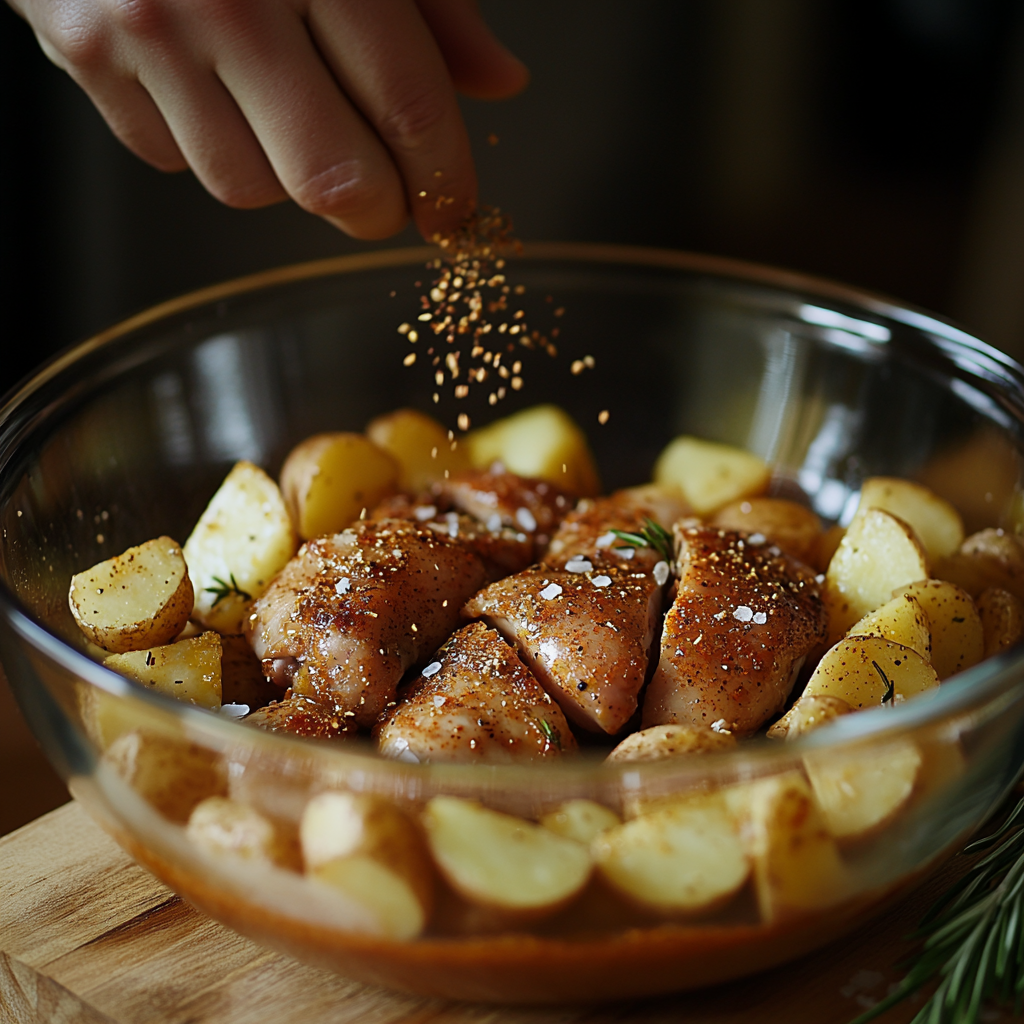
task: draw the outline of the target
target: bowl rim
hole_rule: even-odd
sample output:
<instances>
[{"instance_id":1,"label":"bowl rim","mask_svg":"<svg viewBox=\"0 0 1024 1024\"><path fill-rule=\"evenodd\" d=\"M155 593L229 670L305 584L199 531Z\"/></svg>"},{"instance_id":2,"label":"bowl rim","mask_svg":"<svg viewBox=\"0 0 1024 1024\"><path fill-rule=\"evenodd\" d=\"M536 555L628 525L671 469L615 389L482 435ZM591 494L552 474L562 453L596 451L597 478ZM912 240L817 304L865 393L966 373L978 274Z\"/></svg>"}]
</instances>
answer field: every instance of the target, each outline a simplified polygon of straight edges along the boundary
<instances>
[{"instance_id":1,"label":"bowl rim","mask_svg":"<svg viewBox=\"0 0 1024 1024\"><path fill-rule=\"evenodd\" d=\"M755 737L732 749L699 758L607 764L584 756L543 764L545 776L621 779L629 774L635 788L652 779L684 775L707 777L709 768L723 768L731 762L797 761L807 751L848 746L907 733L989 705L1009 703L1024 696L1024 647L1024 642L989 658L931 692L892 709L878 708L843 716L793 742L779 743ZM1024 426L1024 368L1009 356L944 318L878 293L800 272L719 256L659 248L599 243L525 242L511 260L620 264L677 271L839 303L911 328L949 360L952 345L982 359L991 370L986 381L1008 392L1016 385L1018 402L1014 418ZM346 763L365 772L369 768L443 785L445 779L464 783L471 772L518 786L536 782L540 764L408 764L382 758L363 744L312 744L300 738L246 727L222 715L155 693L103 666L41 625L0 577L0 614L21 639L78 679L107 692L144 702L222 745L236 747L244 734L247 744L285 755L290 750ZM7 424L34 393L91 353L159 321L233 297L298 282L429 262L440 254L434 246L414 246L343 255L283 266L194 290L148 308L56 354L0 399L0 442ZM19 446L0 444L0 481Z\"/></svg>"}]
</instances>

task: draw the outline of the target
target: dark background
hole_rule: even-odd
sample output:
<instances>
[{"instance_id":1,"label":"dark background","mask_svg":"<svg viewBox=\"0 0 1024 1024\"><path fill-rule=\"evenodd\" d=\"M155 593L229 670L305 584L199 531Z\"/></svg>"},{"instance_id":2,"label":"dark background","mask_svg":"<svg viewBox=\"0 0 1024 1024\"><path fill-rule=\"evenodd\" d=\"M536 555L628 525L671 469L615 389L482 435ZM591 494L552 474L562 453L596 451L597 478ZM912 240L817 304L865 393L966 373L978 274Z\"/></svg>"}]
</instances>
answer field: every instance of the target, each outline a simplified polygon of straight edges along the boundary
<instances>
[{"instance_id":1,"label":"dark background","mask_svg":"<svg viewBox=\"0 0 1024 1024\"><path fill-rule=\"evenodd\" d=\"M779 264L875 289L949 315L1016 356L1024 356L1024 4L1007 0L483 0L482 7L500 36L530 66L534 79L524 96L504 104L464 104L478 158L482 199L511 212L523 239L592 240L678 247ZM281 264L367 248L289 204L247 213L220 207L188 174L165 177L121 149L82 93L42 55L26 25L0 3L0 392L52 353L148 305L203 285ZM18 726L8 693L0 691L0 769L16 770L24 787L7 787L0 811L0 834L67 796ZM416 242L409 231L390 244Z\"/></svg>"}]
</instances>

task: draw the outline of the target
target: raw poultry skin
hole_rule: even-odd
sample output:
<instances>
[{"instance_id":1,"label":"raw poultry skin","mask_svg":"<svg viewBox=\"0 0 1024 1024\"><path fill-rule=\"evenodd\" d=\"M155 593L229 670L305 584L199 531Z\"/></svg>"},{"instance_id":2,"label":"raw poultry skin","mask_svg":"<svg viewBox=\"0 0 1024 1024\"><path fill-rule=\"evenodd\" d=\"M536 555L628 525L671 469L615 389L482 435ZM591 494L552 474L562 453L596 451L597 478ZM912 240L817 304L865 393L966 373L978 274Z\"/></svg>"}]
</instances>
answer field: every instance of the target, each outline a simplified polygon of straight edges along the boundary
<instances>
[{"instance_id":1,"label":"raw poultry skin","mask_svg":"<svg viewBox=\"0 0 1024 1024\"><path fill-rule=\"evenodd\" d=\"M509 763L545 759L576 751L576 742L561 711L501 636L480 621L458 630L436 653L427 671L401 690L396 705L386 710L374 731L382 756L413 762L470 762Z\"/></svg>"},{"instance_id":2,"label":"raw poultry skin","mask_svg":"<svg viewBox=\"0 0 1024 1024\"><path fill-rule=\"evenodd\" d=\"M663 626L660 660L644 699L643 727L673 723L690 723L726 729L741 737L751 734L783 707L805 656L826 639L827 615L814 572L768 543L753 544L740 533L686 521L676 525L678 590Z\"/></svg>"},{"instance_id":3,"label":"raw poultry skin","mask_svg":"<svg viewBox=\"0 0 1024 1024\"><path fill-rule=\"evenodd\" d=\"M480 556L469 546L443 532L408 520L389 519L358 523L344 532L307 542L255 604L246 631L267 677L302 694L312 695L358 726L371 727L394 694L405 671L424 662L457 627L461 604L487 582L488 572Z\"/></svg>"},{"instance_id":4,"label":"raw poultry skin","mask_svg":"<svg viewBox=\"0 0 1024 1024\"><path fill-rule=\"evenodd\" d=\"M612 569L573 572L537 566L491 584L466 603L464 613L471 618L483 618L515 645L525 663L570 719L586 730L614 734L621 730L636 711L639 691L643 685L662 604L662 589L652 572L635 572Z\"/></svg>"}]
</instances>

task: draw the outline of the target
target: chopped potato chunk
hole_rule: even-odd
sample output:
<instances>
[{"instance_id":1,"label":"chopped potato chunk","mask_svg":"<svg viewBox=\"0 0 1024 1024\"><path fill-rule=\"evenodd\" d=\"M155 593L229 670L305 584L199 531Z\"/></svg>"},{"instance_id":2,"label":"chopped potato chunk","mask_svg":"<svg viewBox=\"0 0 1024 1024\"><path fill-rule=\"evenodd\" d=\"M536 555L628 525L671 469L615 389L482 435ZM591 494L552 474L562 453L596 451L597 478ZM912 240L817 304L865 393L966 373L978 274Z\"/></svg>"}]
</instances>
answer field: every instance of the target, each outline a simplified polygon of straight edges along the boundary
<instances>
[{"instance_id":1,"label":"chopped potato chunk","mask_svg":"<svg viewBox=\"0 0 1024 1024\"><path fill-rule=\"evenodd\" d=\"M296 552L297 539L278 487L269 476L252 463L241 461L233 467L201 516L183 549L195 590L194 618L207 627L223 633L239 634L254 602L264 592L272 579Z\"/></svg>"},{"instance_id":2,"label":"chopped potato chunk","mask_svg":"<svg viewBox=\"0 0 1024 1024\"><path fill-rule=\"evenodd\" d=\"M590 854L584 846L547 828L516 817L488 809L473 801L443 796L429 800L423 815L430 849L439 868L453 888L464 897L480 905L508 912L523 919L533 919L557 911L582 890L591 875Z\"/></svg>"},{"instance_id":3,"label":"chopped potato chunk","mask_svg":"<svg viewBox=\"0 0 1024 1024\"><path fill-rule=\"evenodd\" d=\"M288 456L281 471L281 488L286 505L300 537L305 540L339 532L359 518L363 510L370 510L395 491L400 472L399 464L392 455L360 434L338 432L315 435L297 445Z\"/></svg>"},{"instance_id":4,"label":"chopped potato chunk","mask_svg":"<svg viewBox=\"0 0 1024 1024\"><path fill-rule=\"evenodd\" d=\"M421 492L437 481L471 468L467 445L449 437L450 432L431 417L412 409L401 409L374 419L366 428L366 435L372 442L391 455L399 465L398 486L400 490L414 494Z\"/></svg>"},{"instance_id":5,"label":"chopped potato chunk","mask_svg":"<svg viewBox=\"0 0 1024 1024\"><path fill-rule=\"evenodd\" d=\"M676 438L661 452L654 469L654 480L658 484L677 487L698 516L705 516L732 502L762 495L770 482L770 469L760 458L741 449L684 435Z\"/></svg>"},{"instance_id":6,"label":"chopped potato chunk","mask_svg":"<svg viewBox=\"0 0 1024 1024\"><path fill-rule=\"evenodd\" d=\"M851 713L853 709L847 701L831 694L805 694L799 698L788 712L768 729L766 735L771 739L791 741L843 715Z\"/></svg>"},{"instance_id":7,"label":"chopped potato chunk","mask_svg":"<svg viewBox=\"0 0 1024 1024\"><path fill-rule=\"evenodd\" d=\"M923 547L908 525L889 513L873 508L854 518L828 566L825 585L825 597L829 612L829 642L834 642L849 630L857 620L889 601L895 588L928 578L928 567Z\"/></svg>"},{"instance_id":8,"label":"chopped potato chunk","mask_svg":"<svg viewBox=\"0 0 1024 1024\"><path fill-rule=\"evenodd\" d=\"M968 537L956 552L940 562L935 573L939 578L955 583L974 598L989 587L1000 587L1024 602L1024 543L1019 538L1000 529L985 529Z\"/></svg>"},{"instance_id":9,"label":"chopped potato chunk","mask_svg":"<svg viewBox=\"0 0 1024 1024\"><path fill-rule=\"evenodd\" d=\"M118 653L140 650L168 643L175 638L187 623L193 607L193 589L181 548L169 537L163 536L127 550L122 554L100 563L72 577L69 594L70 608L79 627L89 640L108 651Z\"/></svg>"},{"instance_id":10,"label":"chopped potato chunk","mask_svg":"<svg viewBox=\"0 0 1024 1024\"><path fill-rule=\"evenodd\" d=\"M741 839L737 823L723 799L717 795L706 795L663 805L624 824L600 833L592 843L593 858L602 877L616 889L646 907L668 913L680 913L704 911L724 903L744 884L750 872L750 864Z\"/></svg>"},{"instance_id":11,"label":"chopped potato chunk","mask_svg":"<svg viewBox=\"0 0 1024 1024\"><path fill-rule=\"evenodd\" d=\"M875 508L891 513L909 525L921 541L930 560L935 561L957 551L964 538L963 523L958 512L950 503L922 485L903 479L888 477L875 477L865 480L862 486L858 512Z\"/></svg>"},{"instance_id":12,"label":"chopped potato chunk","mask_svg":"<svg viewBox=\"0 0 1024 1024\"><path fill-rule=\"evenodd\" d=\"M850 636L839 642L824 655L813 673L804 690L804 696L829 695L842 699L855 709L894 704L922 693L939 685L939 678L935 670L921 655L909 648L878 637L864 636Z\"/></svg>"},{"instance_id":13,"label":"chopped potato chunk","mask_svg":"<svg viewBox=\"0 0 1024 1024\"><path fill-rule=\"evenodd\" d=\"M931 662L940 679L945 679L978 663L984 655L984 631L976 606L968 594L952 583L940 580L926 580L901 588L900 593L913 597L924 609L931 627L932 643Z\"/></svg>"},{"instance_id":14,"label":"chopped potato chunk","mask_svg":"<svg viewBox=\"0 0 1024 1024\"><path fill-rule=\"evenodd\" d=\"M209 708L219 708L222 702L221 669L221 642L217 633L209 631L199 637L148 650L112 655L103 661L107 667L140 683L177 699Z\"/></svg>"},{"instance_id":15,"label":"chopped potato chunk","mask_svg":"<svg viewBox=\"0 0 1024 1024\"><path fill-rule=\"evenodd\" d=\"M558 808L542 817L540 822L544 827L565 838L574 840L588 846L596 836L620 823L619 817L612 811L606 807L593 801L582 799L564 801Z\"/></svg>"},{"instance_id":16,"label":"chopped potato chunk","mask_svg":"<svg viewBox=\"0 0 1024 1024\"><path fill-rule=\"evenodd\" d=\"M658 725L639 730L625 737L607 756L606 762L652 761L667 757L686 755L697 755L734 748L737 742L734 735L727 731L717 731L708 726L685 723Z\"/></svg>"},{"instance_id":17,"label":"chopped potato chunk","mask_svg":"<svg viewBox=\"0 0 1024 1024\"><path fill-rule=\"evenodd\" d=\"M881 637L911 648L927 660L931 660L931 631L930 620L920 602L910 592L903 592L859 620L849 631L849 635Z\"/></svg>"},{"instance_id":18,"label":"chopped potato chunk","mask_svg":"<svg viewBox=\"0 0 1024 1024\"><path fill-rule=\"evenodd\" d=\"M997 588L989 588L981 593L976 602L983 629L984 639L984 657L988 658L1016 644L1024 634L1024 605L1015 597L1007 591Z\"/></svg>"},{"instance_id":19,"label":"chopped potato chunk","mask_svg":"<svg viewBox=\"0 0 1024 1024\"><path fill-rule=\"evenodd\" d=\"M565 411L555 405L539 405L514 414L473 431L466 436L465 443L474 468L487 469L496 461L502 463L509 471L524 476L546 480L574 495L588 497L599 494L600 486L595 463L584 433Z\"/></svg>"},{"instance_id":20,"label":"chopped potato chunk","mask_svg":"<svg viewBox=\"0 0 1024 1024\"><path fill-rule=\"evenodd\" d=\"M187 827L188 838L210 853L234 855L244 859L261 861L288 868L299 867L296 844L283 834L281 829L251 806L224 796L213 796L205 799L192 810Z\"/></svg>"},{"instance_id":21,"label":"chopped potato chunk","mask_svg":"<svg viewBox=\"0 0 1024 1024\"><path fill-rule=\"evenodd\" d=\"M433 906L433 874L420 832L410 819L389 801L377 796L329 792L314 797L305 808L300 826L300 839L307 875L340 892L363 907L376 922L376 931L383 937L404 941L416 937L425 925Z\"/></svg>"}]
</instances>

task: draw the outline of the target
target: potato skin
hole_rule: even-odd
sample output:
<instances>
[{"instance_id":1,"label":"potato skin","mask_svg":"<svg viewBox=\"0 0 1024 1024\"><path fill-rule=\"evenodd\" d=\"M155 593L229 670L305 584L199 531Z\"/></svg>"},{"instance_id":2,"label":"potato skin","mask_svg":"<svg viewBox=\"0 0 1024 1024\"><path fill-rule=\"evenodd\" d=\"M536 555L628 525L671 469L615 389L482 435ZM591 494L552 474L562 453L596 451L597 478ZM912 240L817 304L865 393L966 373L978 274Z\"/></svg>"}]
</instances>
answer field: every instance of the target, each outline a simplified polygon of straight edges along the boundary
<instances>
[{"instance_id":1,"label":"potato skin","mask_svg":"<svg viewBox=\"0 0 1024 1024\"><path fill-rule=\"evenodd\" d=\"M787 713L769 728L766 734L770 739L791 741L843 715L851 713L854 709L842 698L829 694L811 694L799 698Z\"/></svg>"},{"instance_id":2,"label":"potato skin","mask_svg":"<svg viewBox=\"0 0 1024 1024\"><path fill-rule=\"evenodd\" d=\"M738 742L731 732L720 732L702 724L678 723L651 726L628 735L607 756L606 763L618 763L659 760L667 757L701 755L734 748Z\"/></svg>"},{"instance_id":3,"label":"potato skin","mask_svg":"<svg viewBox=\"0 0 1024 1024\"><path fill-rule=\"evenodd\" d=\"M112 653L136 651L168 643L178 635L187 623L193 607L194 591L180 546L169 537L162 536L129 549L72 577L69 592L69 606L79 628L89 641Z\"/></svg>"},{"instance_id":4,"label":"potato skin","mask_svg":"<svg viewBox=\"0 0 1024 1024\"><path fill-rule=\"evenodd\" d=\"M366 427L366 437L393 457L399 465L398 487L404 492L415 494L427 489L433 483L471 468L467 446L449 438L449 433L438 421L414 409L399 409L374 419Z\"/></svg>"}]
</instances>

